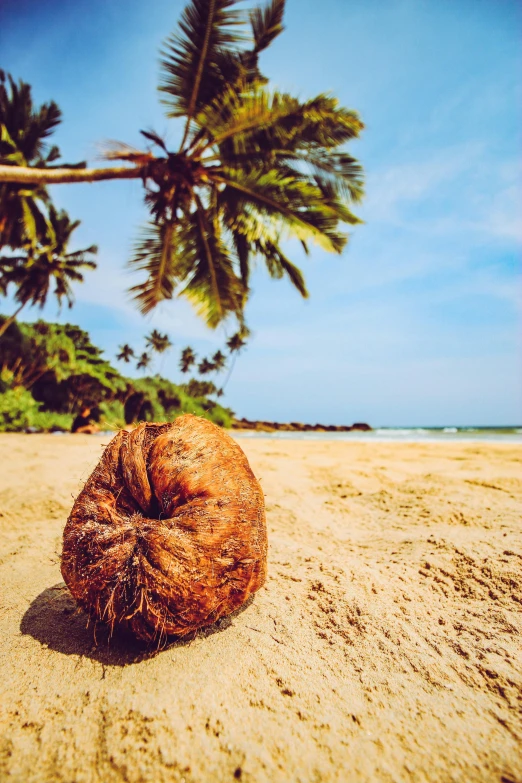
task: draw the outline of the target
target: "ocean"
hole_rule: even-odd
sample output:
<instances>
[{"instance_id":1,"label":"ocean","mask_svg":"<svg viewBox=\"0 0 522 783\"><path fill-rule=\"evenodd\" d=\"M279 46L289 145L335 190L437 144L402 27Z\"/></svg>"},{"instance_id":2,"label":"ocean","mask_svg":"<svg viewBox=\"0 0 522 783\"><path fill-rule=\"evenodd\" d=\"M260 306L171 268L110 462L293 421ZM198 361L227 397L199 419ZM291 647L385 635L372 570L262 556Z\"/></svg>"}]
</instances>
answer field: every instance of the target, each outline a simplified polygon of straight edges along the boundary
<instances>
[{"instance_id":1,"label":"ocean","mask_svg":"<svg viewBox=\"0 0 522 783\"><path fill-rule=\"evenodd\" d=\"M449 426L447 427L379 427L367 432L354 431L350 432L292 432L278 431L270 433L238 430L230 432L236 438L255 438L317 440L387 442L472 442L481 441L505 443L522 443L522 426L504 427L461 427Z\"/></svg>"}]
</instances>

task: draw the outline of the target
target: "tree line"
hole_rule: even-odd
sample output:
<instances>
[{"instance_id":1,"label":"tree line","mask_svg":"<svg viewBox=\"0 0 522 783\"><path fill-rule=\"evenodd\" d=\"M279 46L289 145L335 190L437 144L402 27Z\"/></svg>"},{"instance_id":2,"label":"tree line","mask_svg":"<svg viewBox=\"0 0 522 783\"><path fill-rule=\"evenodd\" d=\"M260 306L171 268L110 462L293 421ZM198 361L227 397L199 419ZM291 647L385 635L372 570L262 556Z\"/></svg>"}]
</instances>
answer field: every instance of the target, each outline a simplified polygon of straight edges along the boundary
<instances>
[{"instance_id":1,"label":"tree line","mask_svg":"<svg viewBox=\"0 0 522 783\"><path fill-rule=\"evenodd\" d=\"M89 334L76 325L51 323L41 320L34 323L12 322L0 338L0 431L13 430L64 431L70 430L75 412L86 406L95 411L103 429L116 429L140 421L169 421L185 411L206 417L223 426L231 426L234 413L211 398L219 393L216 384L206 379L191 378L188 382L177 385L157 374L134 378L126 377L103 356L103 351L92 343ZM225 370L222 362L216 362L213 368L214 373ZM157 335L153 331L147 339L153 338L158 346L165 346L165 341L156 341Z\"/></svg>"}]
</instances>

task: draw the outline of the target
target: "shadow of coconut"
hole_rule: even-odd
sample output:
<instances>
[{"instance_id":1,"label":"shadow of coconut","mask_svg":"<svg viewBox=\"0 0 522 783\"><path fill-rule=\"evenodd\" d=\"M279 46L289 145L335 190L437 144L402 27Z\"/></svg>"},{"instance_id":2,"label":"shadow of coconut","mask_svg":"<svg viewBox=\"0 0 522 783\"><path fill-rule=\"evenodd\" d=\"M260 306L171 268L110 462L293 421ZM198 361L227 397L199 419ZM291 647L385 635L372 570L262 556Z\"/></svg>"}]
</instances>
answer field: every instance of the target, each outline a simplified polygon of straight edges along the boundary
<instances>
[{"instance_id":1,"label":"shadow of coconut","mask_svg":"<svg viewBox=\"0 0 522 783\"><path fill-rule=\"evenodd\" d=\"M83 610L79 609L63 581L41 592L32 602L21 620L20 629L22 634L31 636L48 648L66 655L86 656L105 665L116 666L123 666L136 663L155 656L165 650L188 645L196 638L201 639L226 630L232 625L234 619L253 603L253 595L245 603L230 615L210 626L182 639L173 637L160 649L151 648L140 643L130 635L116 631L111 637L107 626L97 625L95 629L93 623Z\"/></svg>"}]
</instances>

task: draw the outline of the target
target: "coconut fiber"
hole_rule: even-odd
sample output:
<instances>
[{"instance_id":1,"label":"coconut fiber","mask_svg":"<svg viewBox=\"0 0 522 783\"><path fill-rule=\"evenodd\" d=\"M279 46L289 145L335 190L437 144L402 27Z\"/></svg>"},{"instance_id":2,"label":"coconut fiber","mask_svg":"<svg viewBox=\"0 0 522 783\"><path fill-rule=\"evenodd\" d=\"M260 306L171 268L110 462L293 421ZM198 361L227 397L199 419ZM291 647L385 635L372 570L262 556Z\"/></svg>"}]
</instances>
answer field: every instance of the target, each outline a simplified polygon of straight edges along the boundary
<instances>
[{"instance_id":1,"label":"coconut fiber","mask_svg":"<svg viewBox=\"0 0 522 783\"><path fill-rule=\"evenodd\" d=\"M61 568L64 579L78 604L97 621L129 630L139 639L160 645L169 635L183 635L210 624L241 606L265 582L267 545L263 494L241 448L221 429L207 420L186 414L168 424L142 424L131 432L121 431L106 448L101 459L76 500L65 527Z\"/></svg>"}]
</instances>

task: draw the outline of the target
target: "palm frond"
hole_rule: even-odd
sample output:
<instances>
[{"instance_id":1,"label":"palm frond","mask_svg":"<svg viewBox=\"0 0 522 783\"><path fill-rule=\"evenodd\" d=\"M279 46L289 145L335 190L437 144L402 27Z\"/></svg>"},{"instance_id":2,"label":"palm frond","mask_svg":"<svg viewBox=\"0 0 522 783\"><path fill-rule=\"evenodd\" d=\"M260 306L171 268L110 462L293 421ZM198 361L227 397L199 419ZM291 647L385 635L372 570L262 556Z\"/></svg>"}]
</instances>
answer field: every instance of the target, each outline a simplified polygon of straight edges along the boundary
<instances>
[{"instance_id":1,"label":"palm frond","mask_svg":"<svg viewBox=\"0 0 522 783\"><path fill-rule=\"evenodd\" d=\"M215 97L216 91L216 56L223 50L234 50L241 39L236 27L244 23L243 14L231 8L237 4L237 0L191 0L184 10L179 25L180 30L167 38L160 53L160 91L163 95L162 101L167 108L167 115L171 117L186 115L188 124L196 111Z\"/></svg>"},{"instance_id":2,"label":"palm frond","mask_svg":"<svg viewBox=\"0 0 522 783\"><path fill-rule=\"evenodd\" d=\"M240 277L246 289L248 288L250 272L249 262L250 252L250 245L245 232L240 231L236 229L232 229L232 239L238 260L239 264Z\"/></svg>"},{"instance_id":3,"label":"palm frond","mask_svg":"<svg viewBox=\"0 0 522 783\"><path fill-rule=\"evenodd\" d=\"M278 245L267 239L255 243L257 252L264 258L270 275L274 278L280 279L286 274L291 282L303 298L308 298L309 295L303 274L300 269L296 266L287 258Z\"/></svg>"},{"instance_id":4,"label":"palm frond","mask_svg":"<svg viewBox=\"0 0 522 783\"><path fill-rule=\"evenodd\" d=\"M282 22L284 14L285 4L285 0L273 0L264 8L255 8L250 13L250 20L254 39L255 47L254 51L257 53L267 48L272 42L284 29Z\"/></svg>"},{"instance_id":5,"label":"palm frond","mask_svg":"<svg viewBox=\"0 0 522 783\"><path fill-rule=\"evenodd\" d=\"M162 224L149 223L142 232L141 236L136 243L129 267L137 271L142 271L147 274L147 278L144 282L132 287L130 291L138 305L140 311L144 314L149 312L163 300L172 298L177 280L175 262L175 251L173 245L173 239L178 227L170 223Z\"/></svg>"},{"instance_id":6,"label":"palm frond","mask_svg":"<svg viewBox=\"0 0 522 783\"><path fill-rule=\"evenodd\" d=\"M293 157L300 163L302 168L312 171L321 178L325 178L334 185L338 195L355 203L360 203L364 195L364 180L362 167L350 154L312 148L301 155Z\"/></svg>"},{"instance_id":7,"label":"palm frond","mask_svg":"<svg viewBox=\"0 0 522 783\"><path fill-rule=\"evenodd\" d=\"M140 130L140 133L146 138L151 141L162 149L168 154L168 150L166 146L165 141L157 134L151 130L147 131L143 130Z\"/></svg>"},{"instance_id":8,"label":"palm frond","mask_svg":"<svg viewBox=\"0 0 522 783\"><path fill-rule=\"evenodd\" d=\"M92 245L87 248L78 251L74 251L70 253L67 253L67 258L73 261L78 260L82 261L85 257L86 254L96 254L98 251L98 245Z\"/></svg>"},{"instance_id":9,"label":"palm frond","mask_svg":"<svg viewBox=\"0 0 522 783\"><path fill-rule=\"evenodd\" d=\"M125 143L114 140L108 140L99 145L100 149L100 158L107 160L117 160L128 161L137 165L142 165L154 160L155 156L151 152L147 151L139 150Z\"/></svg>"},{"instance_id":10,"label":"palm frond","mask_svg":"<svg viewBox=\"0 0 522 783\"><path fill-rule=\"evenodd\" d=\"M348 217L349 213L340 202L327 203L321 191L315 184L292 177L283 177L276 169L264 172L246 172L239 170L229 170L226 175L216 175L216 179L239 194L242 198L236 200L236 209L240 210L250 206L262 215L270 216L279 229L302 240L311 239L330 252L341 252L346 242L346 236L337 230L339 220ZM227 198L227 187L220 194L221 203Z\"/></svg>"},{"instance_id":11,"label":"palm frond","mask_svg":"<svg viewBox=\"0 0 522 783\"><path fill-rule=\"evenodd\" d=\"M86 251L79 251L78 253L72 254L68 254L64 258L64 260L68 270L74 270L82 268L89 269L93 270L97 268L97 263L90 259L86 258L85 253Z\"/></svg>"},{"instance_id":12,"label":"palm frond","mask_svg":"<svg viewBox=\"0 0 522 783\"><path fill-rule=\"evenodd\" d=\"M213 145L222 145L228 138L238 137L241 141L251 131L257 131L274 123L281 114L280 108L275 97L260 86L254 86L245 93L238 93L233 85L227 88L222 94L211 103L204 106L194 118L196 127L204 130L205 141L200 148L201 152Z\"/></svg>"},{"instance_id":13,"label":"palm frond","mask_svg":"<svg viewBox=\"0 0 522 783\"><path fill-rule=\"evenodd\" d=\"M253 85L245 95L225 95L225 105L221 111L216 111L215 104L210 118L210 107L203 111L196 121L206 123L212 135L209 143L219 144L221 160L231 163L241 155L244 166L248 155L272 160L286 151L291 153L308 152L319 149L333 149L358 136L364 127L357 113L339 106L336 98L322 94L303 103L288 94L277 92L270 93L260 85ZM232 112L226 103L236 103Z\"/></svg>"},{"instance_id":14,"label":"palm frond","mask_svg":"<svg viewBox=\"0 0 522 783\"><path fill-rule=\"evenodd\" d=\"M231 254L222 239L219 227L214 215L208 214L200 203L197 210L187 217L187 225L179 255L183 257L187 282L180 293L191 301L197 311L205 320L208 326L214 328L229 315L239 315L242 311L246 294L243 283L235 274Z\"/></svg>"}]
</instances>

